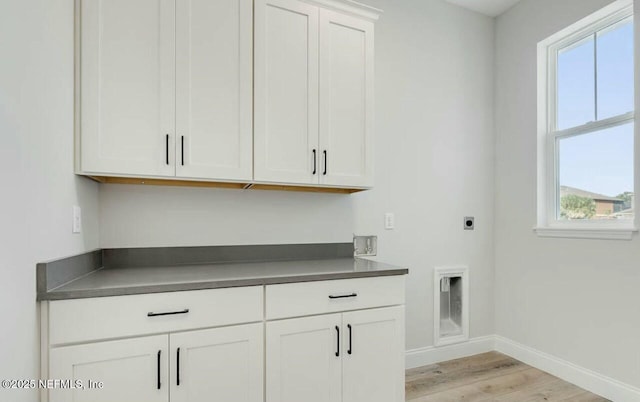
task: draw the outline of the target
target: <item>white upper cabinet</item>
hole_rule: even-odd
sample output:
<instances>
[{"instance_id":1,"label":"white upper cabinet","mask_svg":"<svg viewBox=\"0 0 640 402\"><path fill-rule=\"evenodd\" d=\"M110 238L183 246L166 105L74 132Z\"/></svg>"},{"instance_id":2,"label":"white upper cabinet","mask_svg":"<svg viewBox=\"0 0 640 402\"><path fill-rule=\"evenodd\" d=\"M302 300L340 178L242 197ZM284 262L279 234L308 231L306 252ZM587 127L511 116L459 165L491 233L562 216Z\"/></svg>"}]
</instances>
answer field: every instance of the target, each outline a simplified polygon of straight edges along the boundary
<instances>
[{"instance_id":1,"label":"white upper cabinet","mask_svg":"<svg viewBox=\"0 0 640 402\"><path fill-rule=\"evenodd\" d=\"M175 57L174 0L83 0L81 4L80 77L79 108L81 112L80 128L82 135L79 142L81 150L81 170L86 173L123 174L153 176L168 176L174 174L173 157L175 94Z\"/></svg>"},{"instance_id":2,"label":"white upper cabinet","mask_svg":"<svg viewBox=\"0 0 640 402\"><path fill-rule=\"evenodd\" d=\"M231 182L295 185L360 189L371 187L373 183L373 134L374 40L373 23L379 11L351 1L326 0L77 0L78 9L77 134L77 173L93 176L114 176Z\"/></svg>"},{"instance_id":3,"label":"white upper cabinet","mask_svg":"<svg viewBox=\"0 0 640 402\"><path fill-rule=\"evenodd\" d=\"M80 69L81 156L79 169L84 173L99 175L115 175L174 177L201 179L252 180L252 59L253 5L251 0L81 0Z\"/></svg>"},{"instance_id":4,"label":"white upper cabinet","mask_svg":"<svg viewBox=\"0 0 640 402\"><path fill-rule=\"evenodd\" d=\"M321 10L320 15L320 148L323 154L323 173L320 177L320 184L344 186L371 186L373 179L373 151L372 138L373 116L373 85L374 49L373 26L371 22L327 10Z\"/></svg>"},{"instance_id":5,"label":"white upper cabinet","mask_svg":"<svg viewBox=\"0 0 640 402\"><path fill-rule=\"evenodd\" d=\"M256 0L255 33L255 153L254 178L258 181L311 184L351 187L366 187L372 185L373 171L372 157L373 103L373 22L322 8L298 0Z\"/></svg>"},{"instance_id":6,"label":"white upper cabinet","mask_svg":"<svg viewBox=\"0 0 640 402\"><path fill-rule=\"evenodd\" d=\"M255 0L255 77L254 180L261 181L310 184L318 182L318 75L318 8L296 0Z\"/></svg>"},{"instance_id":7,"label":"white upper cabinet","mask_svg":"<svg viewBox=\"0 0 640 402\"><path fill-rule=\"evenodd\" d=\"M201 179L214 178L252 180L252 59L253 7L252 0L176 0L176 177Z\"/></svg>"}]
</instances>

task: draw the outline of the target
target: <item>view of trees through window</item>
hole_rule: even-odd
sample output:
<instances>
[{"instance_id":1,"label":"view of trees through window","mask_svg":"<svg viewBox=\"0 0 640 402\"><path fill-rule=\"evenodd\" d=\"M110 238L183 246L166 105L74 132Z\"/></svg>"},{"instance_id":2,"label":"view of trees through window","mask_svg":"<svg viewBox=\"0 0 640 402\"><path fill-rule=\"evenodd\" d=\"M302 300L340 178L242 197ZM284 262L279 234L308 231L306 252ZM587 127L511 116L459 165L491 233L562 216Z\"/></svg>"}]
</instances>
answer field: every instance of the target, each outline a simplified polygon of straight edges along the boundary
<instances>
[{"instance_id":1,"label":"view of trees through window","mask_svg":"<svg viewBox=\"0 0 640 402\"><path fill-rule=\"evenodd\" d=\"M557 56L556 131L561 134L556 137L557 167L558 176L557 189L558 220L592 220L632 219L634 215L633 207L634 175L634 123L633 119L634 103L633 18L629 17L559 50ZM592 124L604 121L608 123L593 129Z\"/></svg>"}]
</instances>

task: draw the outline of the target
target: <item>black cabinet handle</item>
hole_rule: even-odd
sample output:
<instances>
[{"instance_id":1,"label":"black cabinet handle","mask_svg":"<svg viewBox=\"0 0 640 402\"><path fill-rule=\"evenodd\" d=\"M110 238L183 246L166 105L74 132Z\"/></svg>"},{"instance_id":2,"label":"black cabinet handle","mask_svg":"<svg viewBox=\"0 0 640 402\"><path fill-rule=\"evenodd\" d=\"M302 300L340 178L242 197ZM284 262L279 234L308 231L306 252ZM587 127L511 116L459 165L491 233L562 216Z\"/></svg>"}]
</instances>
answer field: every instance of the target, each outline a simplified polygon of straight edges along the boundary
<instances>
[{"instance_id":1,"label":"black cabinet handle","mask_svg":"<svg viewBox=\"0 0 640 402\"><path fill-rule=\"evenodd\" d=\"M328 295L329 299L334 299L351 298L359 296L356 294L358 293L351 293L353 294L343 295Z\"/></svg>"},{"instance_id":2,"label":"black cabinet handle","mask_svg":"<svg viewBox=\"0 0 640 402\"><path fill-rule=\"evenodd\" d=\"M347 352L350 356L352 353L352 327L349 323L347 326L349 331L349 347Z\"/></svg>"},{"instance_id":3,"label":"black cabinet handle","mask_svg":"<svg viewBox=\"0 0 640 402\"><path fill-rule=\"evenodd\" d=\"M159 313L150 312L146 315L149 317L165 316L170 315L174 315L185 314L189 313L189 309L185 309L180 311L167 312Z\"/></svg>"},{"instance_id":4,"label":"black cabinet handle","mask_svg":"<svg viewBox=\"0 0 640 402\"><path fill-rule=\"evenodd\" d=\"M169 134L166 134L165 152L166 154L166 164L169 165Z\"/></svg>"},{"instance_id":5,"label":"black cabinet handle","mask_svg":"<svg viewBox=\"0 0 640 402\"><path fill-rule=\"evenodd\" d=\"M323 151L324 157L324 170L323 175L327 175L327 151L325 150Z\"/></svg>"},{"instance_id":6,"label":"black cabinet handle","mask_svg":"<svg viewBox=\"0 0 640 402\"><path fill-rule=\"evenodd\" d=\"M338 326L335 326L337 343L337 350L335 354L336 358L340 356L340 330Z\"/></svg>"},{"instance_id":7,"label":"black cabinet handle","mask_svg":"<svg viewBox=\"0 0 640 402\"><path fill-rule=\"evenodd\" d=\"M176 356L177 364L176 372L177 382L177 386L180 386L180 348L177 348L177 358Z\"/></svg>"},{"instance_id":8,"label":"black cabinet handle","mask_svg":"<svg viewBox=\"0 0 640 402\"><path fill-rule=\"evenodd\" d=\"M161 372L161 350L159 350L157 354L157 389L160 390L161 388L161 378L160 380Z\"/></svg>"},{"instance_id":9,"label":"black cabinet handle","mask_svg":"<svg viewBox=\"0 0 640 402\"><path fill-rule=\"evenodd\" d=\"M316 149L313 149L313 175L316 175L317 171L317 153Z\"/></svg>"},{"instance_id":10,"label":"black cabinet handle","mask_svg":"<svg viewBox=\"0 0 640 402\"><path fill-rule=\"evenodd\" d=\"M181 136L181 165L184 166L184 136Z\"/></svg>"}]
</instances>

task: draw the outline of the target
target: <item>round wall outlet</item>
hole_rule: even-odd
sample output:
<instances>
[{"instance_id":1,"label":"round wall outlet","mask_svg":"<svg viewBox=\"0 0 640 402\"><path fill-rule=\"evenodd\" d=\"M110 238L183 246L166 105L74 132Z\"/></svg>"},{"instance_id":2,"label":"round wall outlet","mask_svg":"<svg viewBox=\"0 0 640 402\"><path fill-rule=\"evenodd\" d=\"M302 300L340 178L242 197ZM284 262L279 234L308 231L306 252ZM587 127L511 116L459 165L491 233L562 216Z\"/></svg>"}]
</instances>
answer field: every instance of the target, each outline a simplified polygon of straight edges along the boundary
<instances>
[{"instance_id":1,"label":"round wall outlet","mask_svg":"<svg viewBox=\"0 0 640 402\"><path fill-rule=\"evenodd\" d=\"M464 217L464 229L467 230L474 230L474 224L475 218L473 217Z\"/></svg>"}]
</instances>

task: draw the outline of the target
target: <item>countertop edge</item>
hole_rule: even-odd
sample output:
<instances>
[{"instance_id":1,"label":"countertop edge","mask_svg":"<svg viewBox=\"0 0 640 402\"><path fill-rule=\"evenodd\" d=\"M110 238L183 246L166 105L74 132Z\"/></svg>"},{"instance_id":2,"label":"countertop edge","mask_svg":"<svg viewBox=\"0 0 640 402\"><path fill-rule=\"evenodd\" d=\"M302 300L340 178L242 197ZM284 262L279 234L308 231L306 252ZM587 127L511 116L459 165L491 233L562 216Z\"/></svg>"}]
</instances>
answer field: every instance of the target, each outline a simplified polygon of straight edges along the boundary
<instances>
[{"instance_id":1,"label":"countertop edge","mask_svg":"<svg viewBox=\"0 0 640 402\"><path fill-rule=\"evenodd\" d=\"M215 281L195 282L142 286L71 291L50 291L37 294L37 302L105 297L122 296L148 294L227 288L257 286L320 281L390 276L407 275L410 271L404 267L395 269L387 269L376 271L351 272L286 276L243 279L219 280Z\"/></svg>"}]
</instances>

